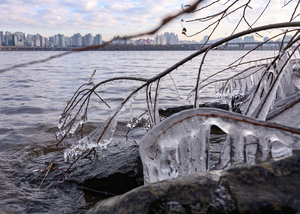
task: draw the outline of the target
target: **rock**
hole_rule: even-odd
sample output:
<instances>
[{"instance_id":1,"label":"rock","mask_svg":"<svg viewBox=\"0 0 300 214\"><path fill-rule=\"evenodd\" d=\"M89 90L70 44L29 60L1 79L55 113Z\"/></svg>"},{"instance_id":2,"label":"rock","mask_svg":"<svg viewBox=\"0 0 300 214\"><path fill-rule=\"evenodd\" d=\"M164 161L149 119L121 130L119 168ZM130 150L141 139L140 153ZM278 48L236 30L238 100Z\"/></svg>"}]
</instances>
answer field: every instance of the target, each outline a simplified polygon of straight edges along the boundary
<instances>
[{"instance_id":1,"label":"rock","mask_svg":"<svg viewBox=\"0 0 300 214\"><path fill-rule=\"evenodd\" d=\"M80 159L73 165L65 176L63 180L69 182L78 184L90 189L117 194L121 194L143 184L142 164L139 155L138 145L133 141L127 141L123 142L113 142L106 147L108 148L98 148L85 159ZM67 170L71 163L65 163L63 160L63 154L59 152L53 152L40 156L29 161L21 172L15 173L16 180L18 180L39 186L45 175L48 170L40 171L36 171L39 169L43 169L47 167L47 163L53 163L54 168ZM51 169L48 174L41 187L45 187L59 180L59 178L63 175L63 171Z\"/></svg>"},{"instance_id":2,"label":"rock","mask_svg":"<svg viewBox=\"0 0 300 214\"><path fill-rule=\"evenodd\" d=\"M6 210L0 209L0 214L16 214L18 213L8 210Z\"/></svg>"},{"instance_id":3,"label":"rock","mask_svg":"<svg viewBox=\"0 0 300 214\"><path fill-rule=\"evenodd\" d=\"M119 194L123 193L143 184L143 175L142 164L140 158L138 149L138 145L133 141L127 141L123 142L114 142L108 145L107 148L97 148L95 154L96 158L88 159L81 161L76 167L68 176L67 181L77 183L89 188L104 191L110 192L115 194Z\"/></svg>"},{"instance_id":4,"label":"rock","mask_svg":"<svg viewBox=\"0 0 300 214\"><path fill-rule=\"evenodd\" d=\"M174 114L184 110L191 109L193 108L193 105L185 105L187 106L183 106L168 108L164 110L165 109L159 109L159 114L165 117L168 117ZM229 108L228 104L224 104L217 102L212 102L214 103L210 103L200 104L199 107L203 107L218 108L225 110L229 110Z\"/></svg>"},{"instance_id":5,"label":"rock","mask_svg":"<svg viewBox=\"0 0 300 214\"><path fill-rule=\"evenodd\" d=\"M300 211L300 151L294 151L294 154L289 157L278 160L270 160L257 165L236 166L223 171L212 171L192 174L185 177L181 177L151 184L139 187L128 192L122 195L117 196L98 202L89 212L90 214L99 213L296 213Z\"/></svg>"}]
</instances>

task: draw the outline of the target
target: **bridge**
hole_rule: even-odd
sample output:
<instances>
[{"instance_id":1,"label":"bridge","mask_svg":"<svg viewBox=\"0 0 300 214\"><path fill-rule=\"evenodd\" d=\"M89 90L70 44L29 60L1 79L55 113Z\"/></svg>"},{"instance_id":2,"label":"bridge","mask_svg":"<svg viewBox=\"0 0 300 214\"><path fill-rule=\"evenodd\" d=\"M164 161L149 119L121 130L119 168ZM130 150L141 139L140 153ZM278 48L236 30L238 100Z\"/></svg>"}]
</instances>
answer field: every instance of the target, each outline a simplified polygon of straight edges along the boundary
<instances>
[{"instance_id":1,"label":"bridge","mask_svg":"<svg viewBox=\"0 0 300 214\"><path fill-rule=\"evenodd\" d=\"M282 43L282 42L276 42L270 41L263 44L262 45L263 42L231 42L223 44L217 47L216 49L223 50L248 50L253 48L259 45L262 44L258 49L256 50L275 50L279 49ZM201 43L199 44L184 44L182 45L186 48L184 49L194 49L198 50L202 47L207 47L214 43L209 43L203 44L205 43ZM289 43L286 41L287 42L283 42L285 44Z\"/></svg>"},{"instance_id":2,"label":"bridge","mask_svg":"<svg viewBox=\"0 0 300 214\"><path fill-rule=\"evenodd\" d=\"M206 47L212 44L212 43L205 44L201 44L189 44L167 45L132 45L134 44L110 45L110 50L138 50L140 49L135 49L131 46L142 47L141 51L142 50L198 50L202 47ZM0 46L0 51L70 51L76 48L74 47L38 47L18 46ZM263 43L260 42L239 42L235 43L230 43L222 44L214 49L221 50L250 50L259 45ZM260 46L257 50L278 50L282 42L267 42ZM145 42L149 40L140 39L136 44L140 41L144 41ZM285 45L289 42L284 42ZM98 50L103 50L102 48Z\"/></svg>"}]
</instances>

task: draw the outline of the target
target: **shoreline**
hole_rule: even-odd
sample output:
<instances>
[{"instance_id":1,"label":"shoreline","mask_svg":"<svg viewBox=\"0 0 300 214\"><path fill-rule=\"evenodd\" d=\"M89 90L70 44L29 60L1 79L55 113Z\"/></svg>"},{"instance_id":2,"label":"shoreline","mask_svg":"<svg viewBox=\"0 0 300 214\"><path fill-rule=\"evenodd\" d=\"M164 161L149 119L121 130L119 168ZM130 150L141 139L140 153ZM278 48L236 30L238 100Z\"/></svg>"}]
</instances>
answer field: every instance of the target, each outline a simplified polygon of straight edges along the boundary
<instances>
[{"instance_id":1,"label":"shoreline","mask_svg":"<svg viewBox=\"0 0 300 214\"><path fill-rule=\"evenodd\" d=\"M201 48L201 44L191 44L169 45L133 45L116 44L112 45L108 45L98 49L90 50L91 51L193 51L198 50ZM79 48L80 47L38 47L16 46L0 46L0 52L3 51L72 51ZM228 46L225 48L224 46L220 46L216 49L214 50L231 51L247 51L251 50L256 46L250 45L252 46L248 46L241 48L241 46ZM263 46L261 49L261 47L256 50L258 51L268 51L277 50L279 49L275 46Z\"/></svg>"}]
</instances>

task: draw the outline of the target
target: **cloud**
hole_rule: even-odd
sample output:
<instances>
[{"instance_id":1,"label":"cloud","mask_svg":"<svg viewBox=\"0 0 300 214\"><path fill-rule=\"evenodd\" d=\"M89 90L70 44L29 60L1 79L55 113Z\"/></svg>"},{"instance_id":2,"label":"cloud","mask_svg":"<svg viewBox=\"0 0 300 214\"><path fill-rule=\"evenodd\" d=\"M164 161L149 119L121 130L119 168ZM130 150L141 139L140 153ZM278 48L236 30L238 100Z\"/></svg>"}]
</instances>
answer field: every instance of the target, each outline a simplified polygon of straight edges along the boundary
<instances>
[{"instance_id":1,"label":"cloud","mask_svg":"<svg viewBox=\"0 0 300 214\"><path fill-rule=\"evenodd\" d=\"M99 33L111 37L115 34L122 35L128 35L137 32L151 29L160 24L162 18L181 10L181 4L190 4L192 0L163 0L146 0L142 1L138 0L76 0L0 0L0 9L1 31L9 30L22 31L26 33L34 32L53 32L51 34L64 33L70 36L74 33L80 32L82 35L88 32L95 33ZM280 0L272 0L270 6L266 11L262 18L254 25L257 26L277 22L289 21L294 6L298 1L293 1L285 7L282 8L284 1ZM180 19L189 20L208 16L226 8L221 4L214 4L214 6L206 9L199 12L185 15L172 22L161 30L164 31L174 32L180 35L181 39L185 39L181 34L181 24ZM239 20L243 11L239 10L221 22L219 31L215 31L215 37L221 37L230 34ZM247 8L246 18L251 24L259 16L268 0L254 0L250 3L251 9ZM188 33L196 33L213 21L205 23L197 21L183 24L188 29ZM202 39L204 35L208 35L214 26L205 31L196 38ZM246 0L239 0L232 8L236 8L248 1ZM244 20L238 29L240 30L248 28ZM205 5L211 2L205 1ZM232 4L233 0L226 4ZM299 9L296 14L300 13ZM225 0L220 2L226 2Z\"/></svg>"}]
</instances>

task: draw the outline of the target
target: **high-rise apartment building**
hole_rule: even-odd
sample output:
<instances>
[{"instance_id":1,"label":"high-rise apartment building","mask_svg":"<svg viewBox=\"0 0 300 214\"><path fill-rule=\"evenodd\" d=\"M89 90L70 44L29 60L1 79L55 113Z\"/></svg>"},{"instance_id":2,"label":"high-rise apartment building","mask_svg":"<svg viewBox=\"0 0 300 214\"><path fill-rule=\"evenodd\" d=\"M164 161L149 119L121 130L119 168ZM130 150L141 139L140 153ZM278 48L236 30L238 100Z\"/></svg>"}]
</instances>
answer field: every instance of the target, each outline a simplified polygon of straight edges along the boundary
<instances>
[{"instance_id":1,"label":"high-rise apartment building","mask_svg":"<svg viewBox=\"0 0 300 214\"><path fill-rule=\"evenodd\" d=\"M170 33L170 43L168 43L174 45L179 44L179 42L178 35L174 33Z\"/></svg>"},{"instance_id":2,"label":"high-rise apartment building","mask_svg":"<svg viewBox=\"0 0 300 214\"><path fill-rule=\"evenodd\" d=\"M61 47L65 47L65 38L64 34L58 34L58 45L56 46Z\"/></svg>"},{"instance_id":3,"label":"high-rise apartment building","mask_svg":"<svg viewBox=\"0 0 300 214\"><path fill-rule=\"evenodd\" d=\"M89 46L93 45L93 38L92 34L88 33L90 34L87 34L83 37L82 42L83 40L82 45L83 46Z\"/></svg>"},{"instance_id":4,"label":"high-rise apartment building","mask_svg":"<svg viewBox=\"0 0 300 214\"><path fill-rule=\"evenodd\" d=\"M82 45L82 35L80 33L76 33L78 34L74 34L71 38L72 38L72 46L81 47Z\"/></svg>"},{"instance_id":5,"label":"high-rise apartment building","mask_svg":"<svg viewBox=\"0 0 300 214\"><path fill-rule=\"evenodd\" d=\"M17 32L13 34L17 36L17 40L20 41L24 41L25 39L25 33L20 32Z\"/></svg>"},{"instance_id":6,"label":"high-rise apartment building","mask_svg":"<svg viewBox=\"0 0 300 214\"><path fill-rule=\"evenodd\" d=\"M178 35L173 33L165 32L165 33L160 35L156 34L156 36L155 36L153 44L156 45L165 45L169 44L173 45L175 44L179 44L179 42Z\"/></svg>"},{"instance_id":7,"label":"high-rise apartment building","mask_svg":"<svg viewBox=\"0 0 300 214\"><path fill-rule=\"evenodd\" d=\"M2 46L3 41L4 43L4 38L3 31L0 31L0 46Z\"/></svg>"},{"instance_id":8,"label":"high-rise apartment building","mask_svg":"<svg viewBox=\"0 0 300 214\"><path fill-rule=\"evenodd\" d=\"M94 38L94 43L95 45L99 45L102 44L102 38L101 34L96 34L96 36Z\"/></svg>"}]
</instances>

